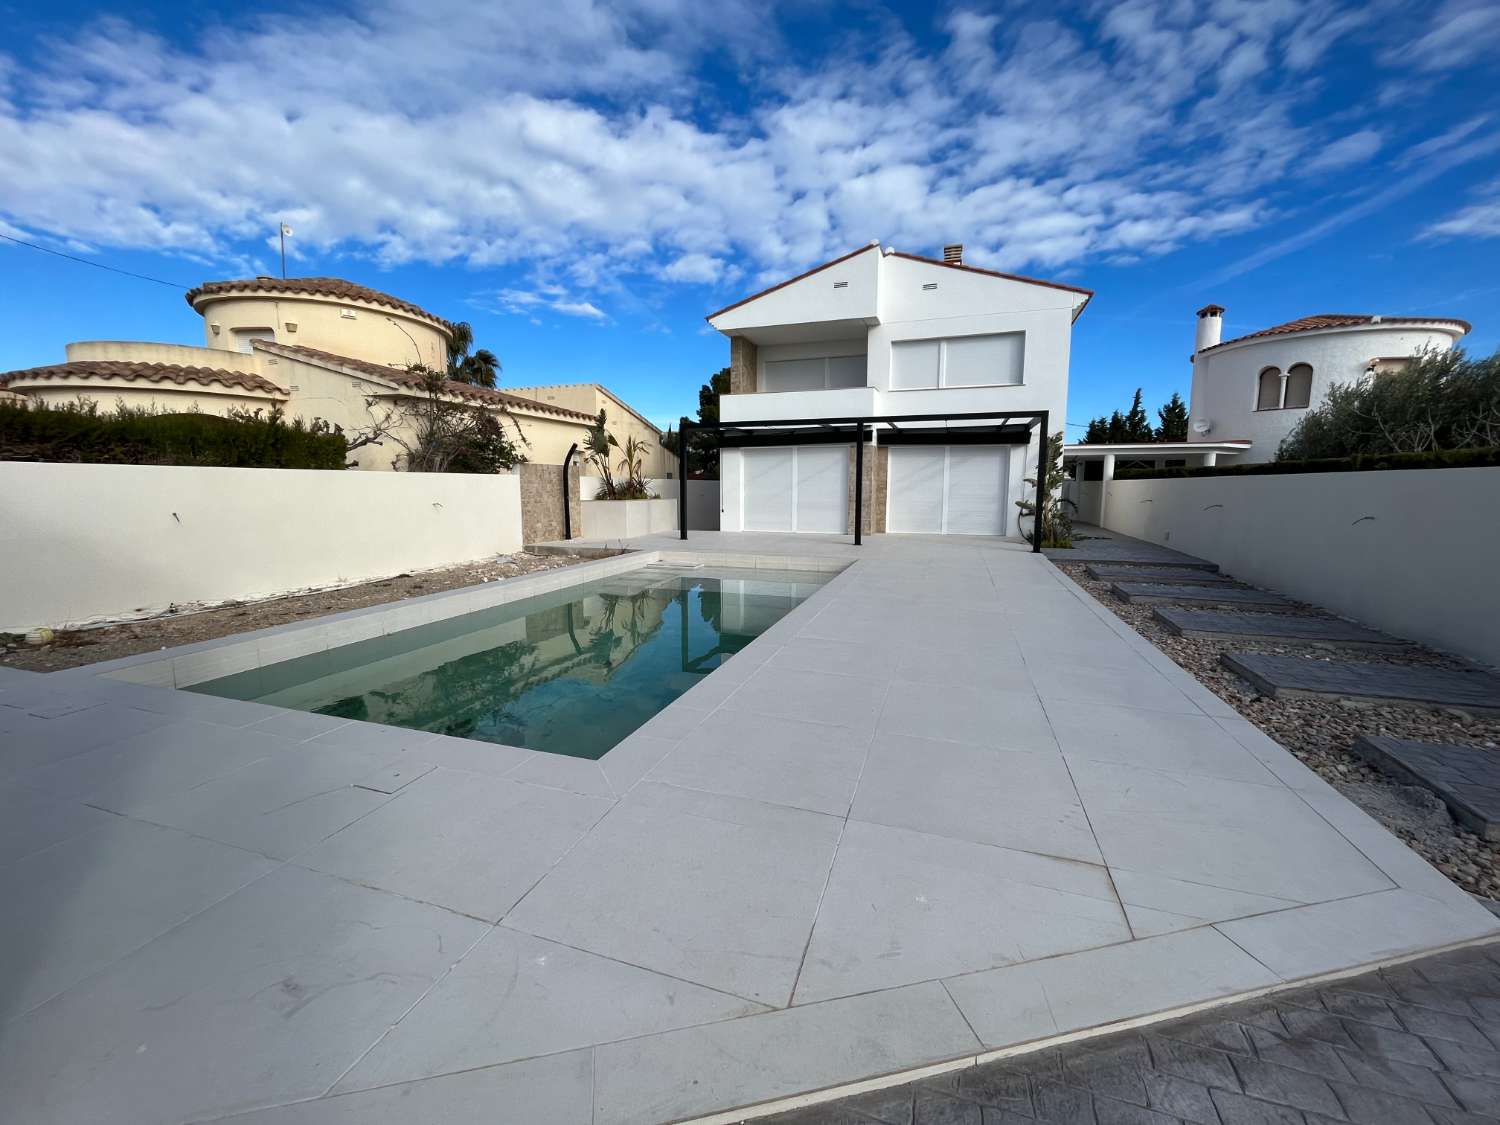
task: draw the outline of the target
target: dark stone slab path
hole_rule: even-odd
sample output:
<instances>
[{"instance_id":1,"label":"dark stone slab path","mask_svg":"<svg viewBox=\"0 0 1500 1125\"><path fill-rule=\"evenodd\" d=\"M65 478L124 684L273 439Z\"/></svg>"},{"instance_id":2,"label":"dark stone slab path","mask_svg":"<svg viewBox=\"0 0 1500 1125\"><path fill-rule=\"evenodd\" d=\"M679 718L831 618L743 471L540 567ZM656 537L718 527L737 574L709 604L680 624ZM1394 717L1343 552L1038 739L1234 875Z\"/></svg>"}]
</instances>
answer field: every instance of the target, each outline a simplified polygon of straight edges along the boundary
<instances>
[{"instance_id":1,"label":"dark stone slab path","mask_svg":"<svg viewBox=\"0 0 1500 1125\"><path fill-rule=\"evenodd\" d=\"M1259 638L1361 646L1406 646L1407 642L1338 619L1293 615L1263 614L1216 610L1193 609L1164 606L1153 610L1153 616L1175 634L1185 636Z\"/></svg>"},{"instance_id":2,"label":"dark stone slab path","mask_svg":"<svg viewBox=\"0 0 1500 1125\"><path fill-rule=\"evenodd\" d=\"M1080 525L1075 528L1074 547L1066 549L1045 548L1043 553L1056 562L1097 563L1126 563L1195 568L1216 571L1217 564L1166 547L1127 537L1099 528L1087 525Z\"/></svg>"},{"instance_id":3,"label":"dark stone slab path","mask_svg":"<svg viewBox=\"0 0 1500 1125\"><path fill-rule=\"evenodd\" d=\"M1223 653L1220 662L1267 695L1331 696L1360 700L1434 706L1450 706L1475 711L1500 711L1500 677L1484 672L1420 666L1320 660L1255 653Z\"/></svg>"},{"instance_id":4,"label":"dark stone slab path","mask_svg":"<svg viewBox=\"0 0 1500 1125\"><path fill-rule=\"evenodd\" d=\"M1196 602L1218 604L1266 605L1284 606L1289 603L1284 597L1270 592L1251 588L1236 588L1218 589L1202 585L1129 582L1116 582L1111 587L1112 592L1123 600L1131 603L1150 602Z\"/></svg>"},{"instance_id":5,"label":"dark stone slab path","mask_svg":"<svg viewBox=\"0 0 1500 1125\"><path fill-rule=\"evenodd\" d=\"M1441 798L1460 822L1485 839L1500 840L1500 751L1469 746L1415 741L1383 736L1361 735L1352 746L1353 751L1390 776L1428 788Z\"/></svg>"},{"instance_id":6,"label":"dark stone slab path","mask_svg":"<svg viewBox=\"0 0 1500 1125\"><path fill-rule=\"evenodd\" d=\"M1292 990L1251 1002L1092 1041L1043 1050L767 1119L768 1125L1229 1125L1490 1125L1500 1120L1500 945L1464 949L1313 988Z\"/></svg>"},{"instance_id":7,"label":"dark stone slab path","mask_svg":"<svg viewBox=\"0 0 1500 1125\"><path fill-rule=\"evenodd\" d=\"M1174 583L1214 584L1219 583L1232 583L1232 579L1215 571L1192 567L1135 566L1115 564L1099 564L1086 567L1086 572L1090 577L1103 580L1120 579L1131 581L1164 581Z\"/></svg>"}]
</instances>

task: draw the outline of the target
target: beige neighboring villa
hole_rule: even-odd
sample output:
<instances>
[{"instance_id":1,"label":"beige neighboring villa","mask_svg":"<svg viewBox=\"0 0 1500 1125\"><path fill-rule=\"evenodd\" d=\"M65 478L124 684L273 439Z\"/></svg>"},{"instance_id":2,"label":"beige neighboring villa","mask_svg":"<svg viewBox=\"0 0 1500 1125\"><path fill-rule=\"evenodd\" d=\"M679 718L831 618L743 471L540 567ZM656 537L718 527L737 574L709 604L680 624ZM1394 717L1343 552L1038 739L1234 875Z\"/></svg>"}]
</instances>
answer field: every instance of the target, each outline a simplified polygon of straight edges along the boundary
<instances>
[{"instance_id":1,"label":"beige neighboring villa","mask_svg":"<svg viewBox=\"0 0 1500 1125\"><path fill-rule=\"evenodd\" d=\"M0 397L17 395L56 406L81 399L174 412L229 413L233 408L266 409L280 405L288 418L322 419L354 435L419 396L420 380L406 370L411 364L443 369L454 325L405 300L339 278L262 278L209 282L186 293L188 303L204 319L205 347L129 341L71 342L62 363L0 374ZM664 476L671 467L658 430L615 395L592 383L496 390L452 382L452 401L486 405L511 416L524 439L521 449L532 463L560 464L602 407L607 410L608 430L623 444L632 434L647 442L646 476ZM387 470L400 467L401 446L390 440L356 450L352 457L359 469Z\"/></svg>"}]
</instances>

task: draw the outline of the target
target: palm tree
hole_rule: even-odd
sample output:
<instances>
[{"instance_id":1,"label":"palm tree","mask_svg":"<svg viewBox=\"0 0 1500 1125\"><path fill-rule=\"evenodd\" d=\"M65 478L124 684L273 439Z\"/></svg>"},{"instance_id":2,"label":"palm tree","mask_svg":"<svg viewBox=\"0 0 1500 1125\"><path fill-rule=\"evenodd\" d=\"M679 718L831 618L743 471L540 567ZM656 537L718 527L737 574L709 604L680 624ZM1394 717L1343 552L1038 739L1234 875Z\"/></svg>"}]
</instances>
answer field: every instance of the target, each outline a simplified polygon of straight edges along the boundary
<instances>
[{"instance_id":1,"label":"palm tree","mask_svg":"<svg viewBox=\"0 0 1500 1125\"><path fill-rule=\"evenodd\" d=\"M634 498L645 498L647 491L643 476L643 463L647 448L645 442L634 436L630 436L622 448L622 457L618 467L625 476L625 486Z\"/></svg>"},{"instance_id":2,"label":"palm tree","mask_svg":"<svg viewBox=\"0 0 1500 1125\"><path fill-rule=\"evenodd\" d=\"M586 434L582 449L585 458L599 470L604 483L605 499L617 499L617 492L611 469L612 450L620 448L617 439L606 430L606 411L601 408L594 424L586 429Z\"/></svg>"},{"instance_id":3,"label":"palm tree","mask_svg":"<svg viewBox=\"0 0 1500 1125\"><path fill-rule=\"evenodd\" d=\"M474 339L472 327L466 322L457 322L452 327L452 337L448 347L447 378L459 382L491 388L496 388L501 365L495 353L483 348L471 351Z\"/></svg>"}]
</instances>

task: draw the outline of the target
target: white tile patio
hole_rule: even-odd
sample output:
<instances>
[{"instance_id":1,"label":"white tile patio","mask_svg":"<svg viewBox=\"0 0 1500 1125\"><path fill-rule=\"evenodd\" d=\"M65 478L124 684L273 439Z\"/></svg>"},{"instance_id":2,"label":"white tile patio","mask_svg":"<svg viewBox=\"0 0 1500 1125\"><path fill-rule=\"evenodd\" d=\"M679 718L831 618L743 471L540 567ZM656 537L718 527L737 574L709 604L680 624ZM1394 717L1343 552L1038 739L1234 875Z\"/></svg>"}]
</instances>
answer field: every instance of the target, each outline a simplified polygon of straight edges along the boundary
<instances>
[{"instance_id":1,"label":"white tile patio","mask_svg":"<svg viewBox=\"0 0 1500 1125\"><path fill-rule=\"evenodd\" d=\"M493 1121L653 1123L728 1112L1145 1017L1496 934L1496 920L1038 557L1007 541L874 536L860 550L836 537L695 533L688 543L654 536L632 547L738 557L743 565L852 567L597 763L198 696L100 676L170 677L215 664L212 646L45 677L0 673L0 1121L174 1125L209 1119L261 1125ZM254 652L304 652L347 627L377 636L393 623L367 610L256 635ZM424 621L476 598L463 590L416 600L397 612Z\"/></svg>"}]
</instances>

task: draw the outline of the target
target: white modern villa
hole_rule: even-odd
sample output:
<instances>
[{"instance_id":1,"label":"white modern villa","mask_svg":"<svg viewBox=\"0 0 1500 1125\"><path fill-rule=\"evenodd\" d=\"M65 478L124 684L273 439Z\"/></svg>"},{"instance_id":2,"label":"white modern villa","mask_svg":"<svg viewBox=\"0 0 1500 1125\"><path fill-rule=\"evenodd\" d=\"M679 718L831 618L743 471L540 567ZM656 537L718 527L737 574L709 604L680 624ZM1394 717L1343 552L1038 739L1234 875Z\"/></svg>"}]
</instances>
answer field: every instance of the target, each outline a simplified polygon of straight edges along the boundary
<instances>
[{"instance_id":1,"label":"white modern villa","mask_svg":"<svg viewBox=\"0 0 1500 1125\"><path fill-rule=\"evenodd\" d=\"M854 422L864 423L862 531L1018 536L1017 503L1028 491L1023 478L1034 474L1041 439L1040 412L1047 412L1049 430L1061 430L1067 397L1071 326L1093 295L1089 289L986 270L962 262L962 246L946 246L942 260L897 251L876 242L719 310L706 318L731 344L731 393L720 397L722 530L845 533L854 529ZM806 421L796 428L733 430L731 423Z\"/></svg>"}]
</instances>

